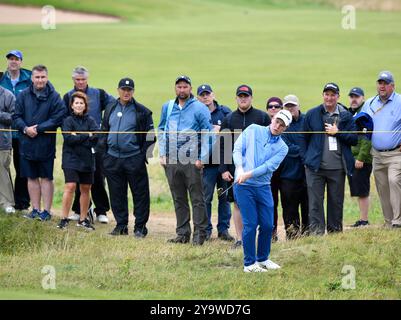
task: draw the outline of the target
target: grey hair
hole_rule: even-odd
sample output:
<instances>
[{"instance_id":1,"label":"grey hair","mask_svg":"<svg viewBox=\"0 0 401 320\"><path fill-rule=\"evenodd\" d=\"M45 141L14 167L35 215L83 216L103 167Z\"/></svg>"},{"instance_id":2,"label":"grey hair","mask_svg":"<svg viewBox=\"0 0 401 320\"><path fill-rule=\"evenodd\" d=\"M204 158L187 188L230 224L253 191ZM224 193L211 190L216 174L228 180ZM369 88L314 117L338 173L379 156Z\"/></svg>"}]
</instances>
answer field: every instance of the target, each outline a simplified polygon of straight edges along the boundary
<instances>
[{"instance_id":1,"label":"grey hair","mask_svg":"<svg viewBox=\"0 0 401 320\"><path fill-rule=\"evenodd\" d=\"M89 77L89 73L88 69L83 66L78 66L74 68L72 74L72 78L74 78L79 75L87 78Z\"/></svg>"}]
</instances>

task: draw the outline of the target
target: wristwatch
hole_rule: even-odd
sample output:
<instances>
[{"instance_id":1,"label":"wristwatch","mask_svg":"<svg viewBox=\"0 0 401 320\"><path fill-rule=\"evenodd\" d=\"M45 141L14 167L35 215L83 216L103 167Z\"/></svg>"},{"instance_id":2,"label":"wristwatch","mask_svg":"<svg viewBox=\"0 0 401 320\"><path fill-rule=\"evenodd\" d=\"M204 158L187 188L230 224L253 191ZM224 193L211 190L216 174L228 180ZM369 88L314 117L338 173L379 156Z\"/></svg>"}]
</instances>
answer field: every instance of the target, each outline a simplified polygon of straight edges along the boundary
<instances>
[{"instance_id":1,"label":"wristwatch","mask_svg":"<svg viewBox=\"0 0 401 320\"><path fill-rule=\"evenodd\" d=\"M26 130L27 128L26 126L23 130L23 133L26 134Z\"/></svg>"}]
</instances>

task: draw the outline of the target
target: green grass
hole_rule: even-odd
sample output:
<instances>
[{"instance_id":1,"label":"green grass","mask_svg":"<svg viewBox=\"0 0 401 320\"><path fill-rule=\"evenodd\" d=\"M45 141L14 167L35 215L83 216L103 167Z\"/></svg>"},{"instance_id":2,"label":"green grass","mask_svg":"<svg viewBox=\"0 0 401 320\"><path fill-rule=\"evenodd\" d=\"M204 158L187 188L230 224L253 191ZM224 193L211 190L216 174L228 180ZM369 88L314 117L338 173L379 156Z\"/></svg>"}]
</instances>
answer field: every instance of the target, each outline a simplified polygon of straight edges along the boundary
<instances>
[{"instance_id":1,"label":"green grass","mask_svg":"<svg viewBox=\"0 0 401 320\"><path fill-rule=\"evenodd\" d=\"M2 53L17 47L24 52L24 65L29 68L40 62L49 66L49 76L58 91L63 94L72 87L71 71L78 63L86 66L91 70L90 85L105 89L115 95L118 80L125 76L134 77L136 84L136 98L154 111L154 121L158 123L162 103L174 96L174 78L184 72L193 78L194 89L203 82L211 83L220 102L234 107L235 87L243 83L249 83L254 90L254 105L262 109L268 97L297 93L304 112L321 102L321 89L326 82L335 81L341 88L341 101L347 105L347 90L356 85L363 87L368 97L374 95L376 75L382 69L392 70L397 81L401 76L401 21L399 12L375 12L357 11L356 30L341 29L342 10L306 1L251 1L247 6L245 1L187 1L178 3L171 1L134 2L117 0L109 7L105 1L53 1L54 6L107 13L125 17L121 24L57 25L57 30L41 30L40 24L29 26L0 26ZM55 229L55 221L46 225L0 214L0 298L77 298L116 299L125 298L148 299L264 299L275 298L328 299L400 299L400 279L399 231L378 229L383 220L376 192L372 191L370 220L377 227L320 238L313 237L293 242L283 242L273 245L272 258L284 266L282 270L264 275L244 275L241 270L242 253L229 251L227 244L215 241L201 248L166 245L165 240L174 234L174 225L168 234L152 231L144 241L135 241L132 237L124 239L111 239L106 235L111 226L101 226L91 235L72 230L62 233ZM173 207L164 173L155 159L149 164L151 196L151 217L164 214L172 217ZM41 267L52 264L57 269L57 290L49 292L41 290ZM353 265L357 271L357 287L354 291L341 289L342 269L343 265ZM60 166L61 148L60 139L54 173L56 188L54 206L59 209L64 183ZM347 191L344 213L345 225L356 221L358 210L355 199L350 199Z\"/></svg>"}]
</instances>

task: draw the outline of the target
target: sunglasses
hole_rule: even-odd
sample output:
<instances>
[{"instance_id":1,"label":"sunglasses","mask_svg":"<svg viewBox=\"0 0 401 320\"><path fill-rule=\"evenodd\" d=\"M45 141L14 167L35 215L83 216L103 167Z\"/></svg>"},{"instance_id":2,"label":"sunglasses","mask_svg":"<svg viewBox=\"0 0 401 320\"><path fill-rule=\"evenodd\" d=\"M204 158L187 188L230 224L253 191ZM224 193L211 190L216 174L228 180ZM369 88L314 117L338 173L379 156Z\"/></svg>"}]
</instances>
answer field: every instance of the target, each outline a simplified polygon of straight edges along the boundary
<instances>
[{"instance_id":1,"label":"sunglasses","mask_svg":"<svg viewBox=\"0 0 401 320\"><path fill-rule=\"evenodd\" d=\"M279 105L268 105L267 108L270 109L276 108L277 109L278 108L280 109L283 108Z\"/></svg>"}]
</instances>

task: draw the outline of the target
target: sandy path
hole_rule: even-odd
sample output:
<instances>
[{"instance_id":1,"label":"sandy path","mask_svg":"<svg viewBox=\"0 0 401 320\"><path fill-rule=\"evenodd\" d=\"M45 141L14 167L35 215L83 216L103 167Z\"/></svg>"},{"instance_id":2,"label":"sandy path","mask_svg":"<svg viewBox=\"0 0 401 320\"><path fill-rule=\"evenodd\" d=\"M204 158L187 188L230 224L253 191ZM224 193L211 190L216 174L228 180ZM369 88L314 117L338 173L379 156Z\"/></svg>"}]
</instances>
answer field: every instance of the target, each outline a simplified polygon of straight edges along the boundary
<instances>
[{"instance_id":1,"label":"sandy path","mask_svg":"<svg viewBox=\"0 0 401 320\"><path fill-rule=\"evenodd\" d=\"M0 24L36 24L41 25L44 18L46 20L46 9L42 14L42 8L34 7L21 7L10 5L0 4ZM55 9L55 20L56 24L75 23L104 23L119 22L121 19L114 17L92 14L88 14ZM49 18L53 18L50 14Z\"/></svg>"}]
</instances>

